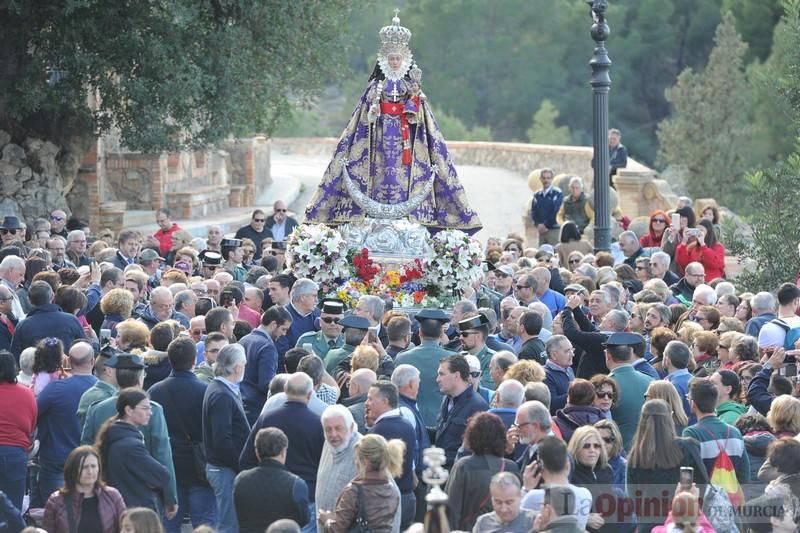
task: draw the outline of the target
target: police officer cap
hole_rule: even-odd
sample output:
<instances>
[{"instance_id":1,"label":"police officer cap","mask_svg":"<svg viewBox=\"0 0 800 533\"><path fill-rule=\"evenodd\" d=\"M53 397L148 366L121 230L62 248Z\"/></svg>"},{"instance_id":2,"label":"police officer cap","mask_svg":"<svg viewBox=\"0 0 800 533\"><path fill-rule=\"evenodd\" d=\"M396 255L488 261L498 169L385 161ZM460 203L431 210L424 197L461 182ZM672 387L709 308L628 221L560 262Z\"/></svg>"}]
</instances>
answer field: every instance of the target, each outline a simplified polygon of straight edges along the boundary
<instances>
[{"instance_id":1,"label":"police officer cap","mask_svg":"<svg viewBox=\"0 0 800 533\"><path fill-rule=\"evenodd\" d=\"M350 315L343 318L339 323L343 328L352 328L366 331L369 330L369 323L366 318L354 315Z\"/></svg>"},{"instance_id":2,"label":"police officer cap","mask_svg":"<svg viewBox=\"0 0 800 533\"><path fill-rule=\"evenodd\" d=\"M423 309L416 314L416 318L418 321L425 320L433 320L441 322L449 322L449 317L443 310L439 309Z\"/></svg>"},{"instance_id":3,"label":"police officer cap","mask_svg":"<svg viewBox=\"0 0 800 533\"><path fill-rule=\"evenodd\" d=\"M473 317L462 320L458 323L459 330L463 331L476 329L489 324L488 318L484 314L479 314Z\"/></svg>"},{"instance_id":4,"label":"police officer cap","mask_svg":"<svg viewBox=\"0 0 800 533\"><path fill-rule=\"evenodd\" d=\"M324 313L341 315L344 311L344 305L342 301L337 299L326 299L322 301L321 310Z\"/></svg>"},{"instance_id":5,"label":"police officer cap","mask_svg":"<svg viewBox=\"0 0 800 533\"><path fill-rule=\"evenodd\" d=\"M229 238L222 239L220 246L222 247L231 247L236 248L241 247L243 243L241 239Z\"/></svg>"},{"instance_id":6,"label":"police officer cap","mask_svg":"<svg viewBox=\"0 0 800 533\"><path fill-rule=\"evenodd\" d=\"M604 346L634 346L642 343L643 339L638 334L623 332L618 332L616 333L612 333L604 344Z\"/></svg>"},{"instance_id":7,"label":"police officer cap","mask_svg":"<svg viewBox=\"0 0 800 533\"><path fill-rule=\"evenodd\" d=\"M140 356L132 354L119 352L110 357L106 363L106 366L117 369L130 369L134 370L139 369L144 369L145 367L143 360Z\"/></svg>"}]
</instances>

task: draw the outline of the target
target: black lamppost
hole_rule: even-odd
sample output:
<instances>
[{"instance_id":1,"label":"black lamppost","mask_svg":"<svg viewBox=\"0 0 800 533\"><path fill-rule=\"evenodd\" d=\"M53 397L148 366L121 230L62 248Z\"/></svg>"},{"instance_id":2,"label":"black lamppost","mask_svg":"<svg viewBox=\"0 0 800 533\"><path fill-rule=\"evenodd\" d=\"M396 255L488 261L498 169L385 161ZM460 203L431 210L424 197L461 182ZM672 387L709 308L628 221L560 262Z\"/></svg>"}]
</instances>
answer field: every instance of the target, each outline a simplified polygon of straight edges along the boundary
<instances>
[{"instance_id":1,"label":"black lamppost","mask_svg":"<svg viewBox=\"0 0 800 533\"><path fill-rule=\"evenodd\" d=\"M594 202L595 219L594 224L594 251L610 251L611 241L609 198L610 178L609 172L608 129L608 95L611 84L610 72L611 62L604 44L610 32L605 17L607 6L607 0L586 0L590 7L593 23L591 27L591 35L596 44L590 64L592 71L591 81L593 100L593 104Z\"/></svg>"}]
</instances>

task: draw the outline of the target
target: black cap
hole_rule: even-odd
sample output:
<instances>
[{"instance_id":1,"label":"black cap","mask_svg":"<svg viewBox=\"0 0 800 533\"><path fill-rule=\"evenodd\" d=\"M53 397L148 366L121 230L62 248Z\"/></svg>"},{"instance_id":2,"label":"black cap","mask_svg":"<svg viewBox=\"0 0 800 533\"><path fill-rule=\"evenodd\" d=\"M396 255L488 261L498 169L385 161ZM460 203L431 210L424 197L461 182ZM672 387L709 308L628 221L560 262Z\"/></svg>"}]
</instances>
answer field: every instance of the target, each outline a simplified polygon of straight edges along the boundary
<instances>
[{"instance_id":1,"label":"black cap","mask_svg":"<svg viewBox=\"0 0 800 533\"><path fill-rule=\"evenodd\" d=\"M418 321L425 320L433 320L441 322L449 322L449 317L443 310L439 309L423 309L417 313L415 317Z\"/></svg>"},{"instance_id":2,"label":"black cap","mask_svg":"<svg viewBox=\"0 0 800 533\"><path fill-rule=\"evenodd\" d=\"M2 225L0 225L0 229L22 229L22 226L20 222L18 217L11 215L13 216L5 216L3 220Z\"/></svg>"},{"instance_id":3,"label":"black cap","mask_svg":"<svg viewBox=\"0 0 800 533\"><path fill-rule=\"evenodd\" d=\"M223 238L220 245L222 247L232 247L237 248L242 246L242 240L240 239L235 239Z\"/></svg>"},{"instance_id":4,"label":"black cap","mask_svg":"<svg viewBox=\"0 0 800 533\"><path fill-rule=\"evenodd\" d=\"M145 364L140 356L128 353L118 352L108 359L106 366L117 369L145 369Z\"/></svg>"},{"instance_id":5,"label":"black cap","mask_svg":"<svg viewBox=\"0 0 800 533\"><path fill-rule=\"evenodd\" d=\"M462 331L477 329L481 327L486 326L489 324L488 318L484 314L479 314L473 317L462 320L458 323L459 330Z\"/></svg>"},{"instance_id":6,"label":"black cap","mask_svg":"<svg viewBox=\"0 0 800 533\"><path fill-rule=\"evenodd\" d=\"M603 345L606 346L634 346L643 343L643 338L637 334L625 332L618 332L616 333L612 333Z\"/></svg>"},{"instance_id":7,"label":"black cap","mask_svg":"<svg viewBox=\"0 0 800 533\"><path fill-rule=\"evenodd\" d=\"M337 299L326 299L321 302L321 310L323 313L341 315L344 311L344 304L341 300Z\"/></svg>"},{"instance_id":8,"label":"black cap","mask_svg":"<svg viewBox=\"0 0 800 533\"><path fill-rule=\"evenodd\" d=\"M343 328L352 328L366 331L369 330L370 325L366 318L354 315L348 315L343 318L339 323Z\"/></svg>"}]
</instances>

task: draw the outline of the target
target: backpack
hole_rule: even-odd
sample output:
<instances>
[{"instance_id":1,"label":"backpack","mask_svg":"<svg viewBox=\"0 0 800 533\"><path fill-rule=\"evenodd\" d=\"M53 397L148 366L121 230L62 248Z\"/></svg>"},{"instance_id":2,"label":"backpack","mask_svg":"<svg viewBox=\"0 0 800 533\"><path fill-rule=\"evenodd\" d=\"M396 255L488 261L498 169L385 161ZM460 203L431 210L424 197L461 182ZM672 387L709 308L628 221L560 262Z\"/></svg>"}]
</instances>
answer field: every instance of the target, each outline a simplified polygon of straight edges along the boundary
<instances>
[{"instance_id":1,"label":"backpack","mask_svg":"<svg viewBox=\"0 0 800 533\"><path fill-rule=\"evenodd\" d=\"M800 338L800 326L792 328L789 324L780 318L776 318L769 322L782 328L786 333L783 346L786 350L795 349L795 344Z\"/></svg>"},{"instance_id":2,"label":"backpack","mask_svg":"<svg viewBox=\"0 0 800 533\"><path fill-rule=\"evenodd\" d=\"M743 491L738 481L733 463L730 457L712 433L707 430L703 430L710 435L718 447L719 453L714 463L709 477L710 485L724 492L734 508L738 508L744 501ZM730 428L728 428L724 439L728 440L730 433Z\"/></svg>"}]
</instances>

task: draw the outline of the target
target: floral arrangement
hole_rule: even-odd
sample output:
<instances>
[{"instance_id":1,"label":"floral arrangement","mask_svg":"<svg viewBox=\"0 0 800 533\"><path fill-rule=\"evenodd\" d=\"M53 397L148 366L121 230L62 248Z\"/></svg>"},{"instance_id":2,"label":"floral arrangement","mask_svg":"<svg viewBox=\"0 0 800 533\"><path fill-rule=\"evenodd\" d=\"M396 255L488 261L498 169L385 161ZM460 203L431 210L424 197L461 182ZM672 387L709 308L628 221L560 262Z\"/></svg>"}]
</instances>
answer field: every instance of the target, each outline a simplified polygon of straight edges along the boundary
<instances>
[{"instance_id":1,"label":"floral arrangement","mask_svg":"<svg viewBox=\"0 0 800 533\"><path fill-rule=\"evenodd\" d=\"M438 286L444 294L450 294L462 291L476 281L481 278L483 274L481 266L482 256L480 245L463 232L458 230L446 230L436 233L431 239L431 252L427 262L427 268L426 279L429 284Z\"/></svg>"},{"instance_id":2,"label":"floral arrangement","mask_svg":"<svg viewBox=\"0 0 800 533\"><path fill-rule=\"evenodd\" d=\"M338 231L324 225L308 225L304 224L297 227L287 239L287 257L292 268L298 276L310 278L321 284L338 284L352 276L353 270L348 259L348 248L347 243Z\"/></svg>"}]
</instances>

